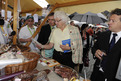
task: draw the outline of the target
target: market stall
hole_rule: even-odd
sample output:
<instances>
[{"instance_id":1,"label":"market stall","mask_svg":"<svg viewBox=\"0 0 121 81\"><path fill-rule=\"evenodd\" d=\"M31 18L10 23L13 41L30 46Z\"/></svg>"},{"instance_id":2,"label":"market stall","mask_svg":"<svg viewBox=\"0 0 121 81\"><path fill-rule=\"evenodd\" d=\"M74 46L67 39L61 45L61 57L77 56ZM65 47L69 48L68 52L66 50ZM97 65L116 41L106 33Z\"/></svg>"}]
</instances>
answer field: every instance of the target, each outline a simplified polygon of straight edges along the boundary
<instances>
[{"instance_id":1,"label":"market stall","mask_svg":"<svg viewBox=\"0 0 121 81\"><path fill-rule=\"evenodd\" d=\"M24 76L24 80L25 78L27 79L34 79L36 78L38 74L35 73L37 75L33 75L34 73L32 72L36 72L33 70L37 69L39 74L40 73L41 73L45 70L49 70L50 72L44 75L48 75L45 77L48 77L49 81L64 81L65 79L65 78L69 80L73 80L77 79L81 81L83 81L83 77L79 76L78 72L70 67L64 66L60 64L56 61L52 59L46 59L42 57L35 53L29 52L30 50L29 46L31 42L29 42L23 47L19 45L18 47L17 44L17 35L18 34L14 35L13 40L14 50L11 51L13 52L9 52L8 58L7 61L4 62L9 65L5 66L2 65L4 64L3 60L1 61L1 66L3 66L3 67L0 68L0 80L15 80L16 76L18 78L23 75L26 74L26 76ZM58 4L58 3L53 4L51 7L52 7L49 13L53 12L56 9L60 7L64 7L69 6L83 4L95 2L110 1L112 0L96 0L92 1L88 0L84 1L74 1L72 0L72 2L62 3ZM18 14L17 9L17 0L14 0L14 10L13 25L13 29L16 33L18 32L17 27ZM11 45L9 46L5 46L1 47L0 54L2 57L6 57L1 55L5 54L8 53L9 49L10 47L11 49ZM19 53L20 55L20 50L22 54L27 57L27 63L24 58L24 62L20 59L16 59L16 57L15 53ZM33 38L37 35L41 28L45 23L47 20L47 15L44 20L41 24L37 29L36 32L32 35L32 39ZM33 12L32 15L37 11L42 9L35 8L35 9L30 10L27 12L31 11ZM6 12L7 10L7 0L6 1ZM66 67L66 70L60 70L64 68L65 69ZM9 58L13 58L12 60L9 60ZM10 53L12 54L11 57L10 56L9 57ZM28 11L26 11L21 12L24 13ZM7 18L5 15L5 19ZM21 49L24 48L25 46L25 49ZM32 75L33 77L30 78ZM30 73L31 75L28 75ZM27 51L26 53L24 52ZM7 15L7 12L6 13ZM16 50L18 51L15 51ZM25 51L22 51L23 50ZM18 62L15 62L16 61ZM15 64L12 64L13 63ZM28 78L27 77L29 76Z\"/></svg>"}]
</instances>

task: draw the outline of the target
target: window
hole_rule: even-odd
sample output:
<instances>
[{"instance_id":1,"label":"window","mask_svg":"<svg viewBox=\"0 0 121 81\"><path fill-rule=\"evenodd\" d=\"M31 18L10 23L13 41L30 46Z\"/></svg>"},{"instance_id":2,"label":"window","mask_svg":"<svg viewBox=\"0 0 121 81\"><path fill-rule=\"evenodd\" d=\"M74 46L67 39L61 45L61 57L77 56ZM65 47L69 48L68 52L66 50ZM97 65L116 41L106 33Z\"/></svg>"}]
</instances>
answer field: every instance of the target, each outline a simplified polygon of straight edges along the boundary
<instances>
[{"instance_id":1,"label":"window","mask_svg":"<svg viewBox=\"0 0 121 81\"><path fill-rule=\"evenodd\" d=\"M33 0L33 1L43 8L47 7L48 3L48 2L45 1L47 0Z\"/></svg>"}]
</instances>

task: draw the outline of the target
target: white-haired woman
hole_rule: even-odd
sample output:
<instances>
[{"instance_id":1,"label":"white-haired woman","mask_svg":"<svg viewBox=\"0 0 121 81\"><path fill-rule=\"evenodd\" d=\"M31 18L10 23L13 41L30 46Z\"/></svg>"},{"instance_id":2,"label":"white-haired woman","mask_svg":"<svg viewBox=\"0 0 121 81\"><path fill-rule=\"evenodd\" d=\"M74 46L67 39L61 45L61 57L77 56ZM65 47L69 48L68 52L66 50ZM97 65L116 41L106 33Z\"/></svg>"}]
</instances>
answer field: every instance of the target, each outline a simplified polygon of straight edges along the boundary
<instances>
[{"instance_id":1,"label":"white-haired woman","mask_svg":"<svg viewBox=\"0 0 121 81\"><path fill-rule=\"evenodd\" d=\"M64 65L70 66L70 67L74 68L74 65L77 64L82 64L82 51L83 53L82 47L83 49L82 44L82 42L80 33L77 27L72 26L68 24L69 19L65 12L61 11L56 11L54 15L54 17L57 28L55 28L51 34L50 39L50 43L47 45L40 45L42 46L36 45L39 49L49 49L53 47L54 45L53 59L54 59Z\"/></svg>"}]
</instances>

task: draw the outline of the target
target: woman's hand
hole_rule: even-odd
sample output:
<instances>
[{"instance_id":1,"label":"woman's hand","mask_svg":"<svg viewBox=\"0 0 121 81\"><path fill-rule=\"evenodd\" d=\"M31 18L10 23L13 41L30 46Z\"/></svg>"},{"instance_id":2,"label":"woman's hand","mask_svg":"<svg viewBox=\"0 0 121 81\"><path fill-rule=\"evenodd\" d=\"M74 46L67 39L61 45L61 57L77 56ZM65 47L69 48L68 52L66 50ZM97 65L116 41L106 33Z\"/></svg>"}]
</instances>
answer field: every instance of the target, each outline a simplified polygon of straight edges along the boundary
<instances>
[{"instance_id":1,"label":"woman's hand","mask_svg":"<svg viewBox=\"0 0 121 81\"><path fill-rule=\"evenodd\" d=\"M71 50L71 47L64 45L60 45L60 47L63 51L66 50Z\"/></svg>"},{"instance_id":2,"label":"woman's hand","mask_svg":"<svg viewBox=\"0 0 121 81\"><path fill-rule=\"evenodd\" d=\"M44 47L40 42L39 44L35 43L35 46L39 49L45 48Z\"/></svg>"}]
</instances>

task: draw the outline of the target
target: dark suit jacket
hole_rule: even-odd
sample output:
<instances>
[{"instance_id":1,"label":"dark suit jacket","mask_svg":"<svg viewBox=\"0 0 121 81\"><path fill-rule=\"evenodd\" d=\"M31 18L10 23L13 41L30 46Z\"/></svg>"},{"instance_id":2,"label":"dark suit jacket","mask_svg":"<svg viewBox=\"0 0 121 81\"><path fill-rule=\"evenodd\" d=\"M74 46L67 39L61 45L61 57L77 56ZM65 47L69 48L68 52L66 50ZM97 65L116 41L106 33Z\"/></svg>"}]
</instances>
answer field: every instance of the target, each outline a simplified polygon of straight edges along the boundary
<instances>
[{"instance_id":1,"label":"dark suit jacket","mask_svg":"<svg viewBox=\"0 0 121 81\"><path fill-rule=\"evenodd\" d=\"M43 26L42 27L39 34L38 39L37 41L42 44L43 44L43 45L47 43L51 32L51 26L48 24L47 24Z\"/></svg>"},{"instance_id":2,"label":"dark suit jacket","mask_svg":"<svg viewBox=\"0 0 121 81\"><path fill-rule=\"evenodd\" d=\"M92 52L94 55L97 49L104 50L105 50L105 51L107 55L107 60L105 68L105 70L104 74L108 80L109 81L115 81L115 77L118 67L121 56L121 38L120 38L111 50L109 53L109 43L111 32L112 31L105 31L107 32L103 32L97 37L97 41L92 49ZM96 60L94 67L95 67L99 64L99 60L97 57Z\"/></svg>"}]
</instances>

